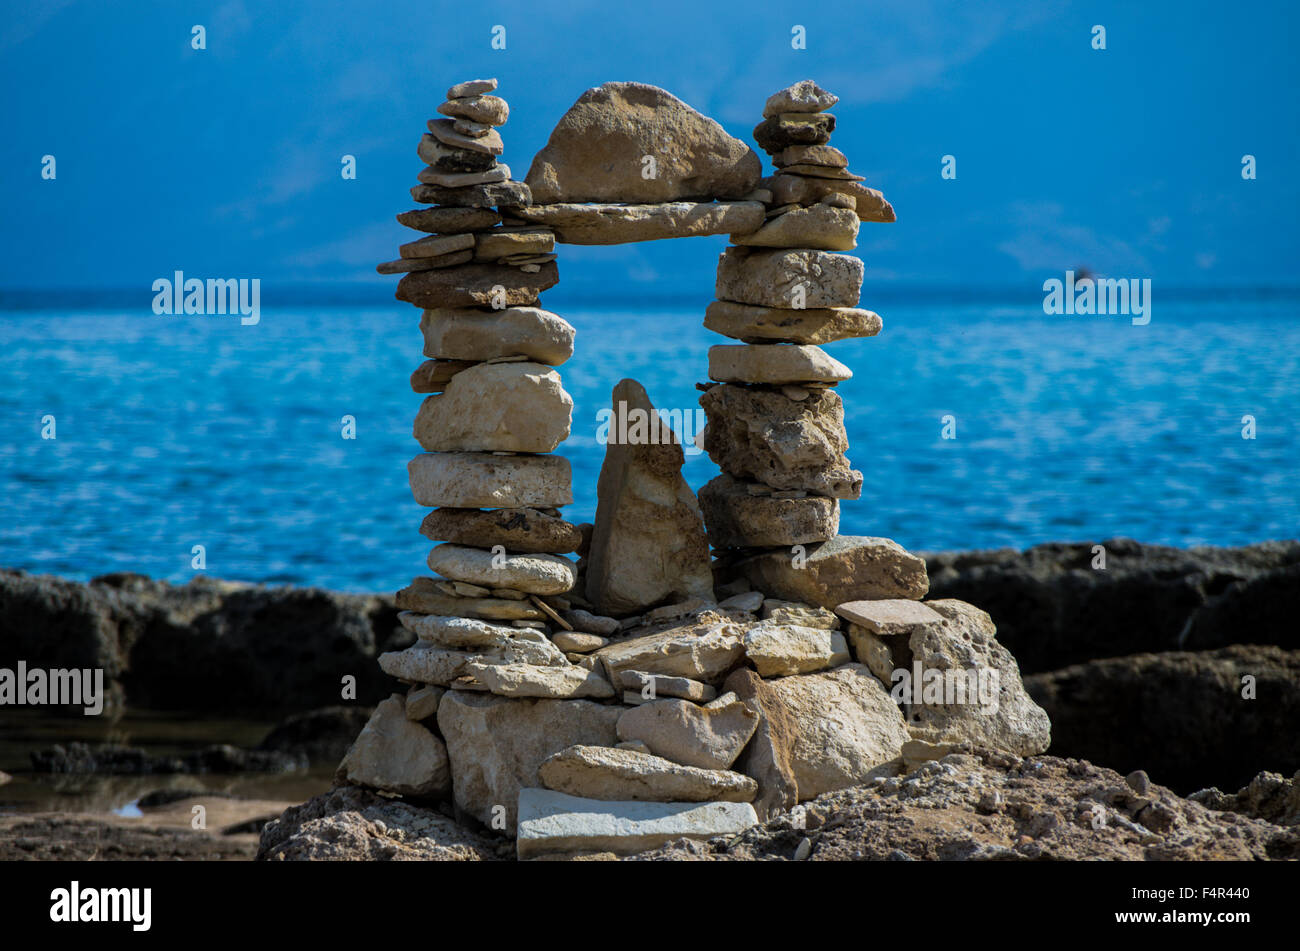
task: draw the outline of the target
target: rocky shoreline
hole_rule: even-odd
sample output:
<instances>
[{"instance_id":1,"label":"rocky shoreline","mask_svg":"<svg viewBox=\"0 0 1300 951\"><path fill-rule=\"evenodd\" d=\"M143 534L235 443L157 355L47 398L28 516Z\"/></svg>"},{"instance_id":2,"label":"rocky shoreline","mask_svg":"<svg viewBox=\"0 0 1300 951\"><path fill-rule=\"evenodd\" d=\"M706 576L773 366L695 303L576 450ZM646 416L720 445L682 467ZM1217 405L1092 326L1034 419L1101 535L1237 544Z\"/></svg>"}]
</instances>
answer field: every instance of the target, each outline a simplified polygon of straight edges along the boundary
<instances>
[{"instance_id":1,"label":"rocky shoreline","mask_svg":"<svg viewBox=\"0 0 1300 951\"><path fill-rule=\"evenodd\" d=\"M1297 722L1300 699L1300 542L1270 542L1235 548L1173 549L1120 539L1105 541L1106 568L1094 568L1093 543L1053 543L1027 549L928 554L932 598L962 598L990 612L1002 643L1017 657L1030 695L1052 720L1052 754L1083 758L1125 772L1139 768L1184 794L1210 786L1234 791L1264 769L1290 776L1300 767L1300 738L1280 725ZM207 715L255 710L281 716L339 705L342 678L356 677L356 707L370 707L389 695L396 684L374 664L380 652L403 649L415 640L400 623L392 596L340 594L319 589L239 584L201 577L181 586L121 572L84 583L6 569L0 572L0 667L13 669L18 661L46 669L104 667L110 714L126 705ZM1262 703L1236 702L1235 684L1245 675L1254 676ZM309 719L294 742L311 744Z\"/></svg>"}]
</instances>

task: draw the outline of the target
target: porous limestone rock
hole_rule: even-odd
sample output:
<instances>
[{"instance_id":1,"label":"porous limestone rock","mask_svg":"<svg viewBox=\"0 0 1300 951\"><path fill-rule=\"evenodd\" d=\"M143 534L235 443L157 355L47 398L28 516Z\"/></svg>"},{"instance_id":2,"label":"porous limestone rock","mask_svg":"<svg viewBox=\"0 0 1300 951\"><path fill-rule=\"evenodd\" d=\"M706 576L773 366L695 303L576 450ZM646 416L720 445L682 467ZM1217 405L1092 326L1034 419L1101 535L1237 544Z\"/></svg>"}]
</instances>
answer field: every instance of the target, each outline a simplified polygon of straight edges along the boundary
<instances>
[{"instance_id":1,"label":"porous limestone rock","mask_svg":"<svg viewBox=\"0 0 1300 951\"><path fill-rule=\"evenodd\" d=\"M593 799L619 801L698 802L713 801L750 802L757 793L757 784L751 777L731 771L704 769L679 764L657 756L632 750L578 745L558 752L542 763L537 773L546 788L571 795Z\"/></svg>"},{"instance_id":2,"label":"porous limestone rock","mask_svg":"<svg viewBox=\"0 0 1300 951\"><path fill-rule=\"evenodd\" d=\"M617 724L618 738L622 741L640 740L656 755L685 765L708 769L726 769L732 765L758 726L758 714L743 702L734 698L723 705L700 706L681 699L662 699L636 706L623 713Z\"/></svg>"},{"instance_id":3,"label":"porous limestone rock","mask_svg":"<svg viewBox=\"0 0 1300 951\"><path fill-rule=\"evenodd\" d=\"M568 660L549 640L542 643L520 639L495 649L470 651L443 649L422 642L405 650L382 653L379 658L379 666L385 673L402 680L445 687L468 674L470 665L491 664L520 664L536 666L553 666L568 665Z\"/></svg>"},{"instance_id":4,"label":"porous limestone rock","mask_svg":"<svg viewBox=\"0 0 1300 951\"><path fill-rule=\"evenodd\" d=\"M450 685L458 689L484 689L497 696L528 698L578 698L589 697L600 699L614 697L615 690L600 672L570 664L566 661L564 665L500 664L471 661L463 669L462 678L471 678L473 683L466 683L459 679Z\"/></svg>"},{"instance_id":5,"label":"porous limestone rock","mask_svg":"<svg viewBox=\"0 0 1300 951\"><path fill-rule=\"evenodd\" d=\"M722 127L662 89L641 83L611 82L587 90L563 116L551 134L546 146L536 155L525 181L531 190L534 203L579 202L655 203L683 199L740 198L752 191L762 174L759 156L743 142L727 134ZM645 175L645 156L651 156L655 164L652 175Z\"/></svg>"},{"instance_id":6,"label":"porous limestone rock","mask_svg":"<svg viewBox=\"0 0 1300 951\"><path fill-rule=\"evenodd\" d=\"M563 456L547 455L506 456L489 453L425 453L415 457L407 466L412 494L419 505L430 507L475 508L558 507L572 503L570 464Z\"/></svg>"},{"instance_id":7,"label":"porous limestone rock","mask_svg":"<svg viewBox=\"0 0 1300 951\"><path fill-rule=\"evenodd\" d=\"M714 478L700 489L698 497L711 545L716 549L752 547L778 547L824 541L835 536L838 529L839 511L837 500L823 497L779 498L768 495L754 495L749 490L750 485L724 474Z\"/></svg>"},{"instance_id":8,"label":"porous limestone rock","mask_svg":"<svg viewBox=\"0 0 1300 951\"><path fill-rule=\"evenodd\" d=\"M452 691L443 698L438 713L438 727L445 741L451 765L453 793L456 804L491 828L512 836L515 831L516 806L521 788L541 786L537 768L554 753L574 745L613 746L617 741L615 726L622 708L584 700L516 699L477 693Z\"/></svg>"},{"instance_id":9,"label":"porous limestone rock","mask_svg":"<svg viewBox=\"0 0 1300 951\"><path fill-rule=\"evenodd\" d=\"M410 375L410 388L417 393L442 393L450 379L458 373L475 365L473 361L445 360L426 360Z\"/></svg>"},{"instance_id":10,"label":"porous limestone rock","mask_svg":"<svg viewBox=\"0 0 1300 951\"><path fill-rule=\"evenodd\" d=\"M766 118L785 113L818 113L832 107L839 101L838 97L822 88L814 80L806 79L795 83L771 95L766 101L762 115Z\"/></svg>"},{"instance_id":11,"label":"porous limestone rock","mask_svg":"<svg viewBox=\"0 0 1300 951\"><path fill-rule=\"evenodd\" d=\"M424 339L424 355L449 360L484 361L506 356L522 355L537 363L559 366L573 356L576 331L572 325L554 313L535 307L508 307L498 310L467 308L426 309L421 316L420 329Z\"/></svg>"},{"instance_id":12,"label":"porous limestone rock","mask_svg":"<svg viewBox=\"0 0 1300 951\"><path fill-rule=\"evenodd\" d=\"M562 385L560 375L549 367L531 361L477 365L455 375L446 385L444 393L426 398L416 416L413 429L415 438L427 451L501 451L535 453L551 452L569 435L574 402Z\"/></svg>"},{"instance_id":13,"label":"porous limestone rock","mask_svg":"<svg viewBox=\"0 0 1300 951\"><path fill-rule=\"evenodd\" d=\"M734 769L754 779L759 787L753 804L760 819L765 820L776 813L793 809L799 798L791 751L800 740L795 720L788 715L778 693L753 670L742 668L729 675L724 684L724 690L733 693L759 715L759 722L753 736L733 765Z\"/></svg>"},{"instance_id":14,"label":"porous limestone rock","mask_svg":"<svg viewBox=\"0 0 1300 951\"><path fill-rule=\"evenodd\" d=\"M340 770L349 782L404 796L419 797L442 797L450 793L451 781L447 751L442 741L425 727L407 717L403 695L395 694L379 704L340 764Z\"/></svg>"},{"instance_id":15,"label":"porous limestone rock","mask_svg":"<svg viewBox=\"0 0 1300 951\"><path fill-rule=\"evenodd\" d=\"M837 394L824 390L798 402L776 391L726 384L711 387L699 397L708 419L703 438L704 448L724 472L738 479L752 479L779 490L802 490L829 498L856 499L861 492L862 474L851 468L844 454L849 444L844 428L842 402Z\"/></svg>"},{"instance_id":16,"label":"porous limestone rock","mask_svg":"<svg viewBox=\"0 0 1300 951\"><path fill-rule=\"evenodd\" d=\"M765 209L761 202L739 201L735 202L671 202L656 204L577 204L573 203L539 204L509 209L513 216L552 228L559 242L576 245L607 245L682 237L719 234L746 234L758 230L764 223Z\"/></svg>"},{"instance_id":17,"label":"porous limestone rock","mask_svg":"<svg viewBox=\"0 0 1300 951\"><path fill-rule=\"evenodd\" d=\"M637 695L639 701L647 702L662 698L678 698L698 703L706 703L715 699L717 695L715 688L705 683L685 677L674 677L637 670L620 670L617 685Z\"/></svg>"},{"instance_id":18,"label":"porous limestone rock","mask_svg":"<svg viewBox=\"0 0 1300 951\"><path fill-rule=\"evenodd\" d=\"M714 380L731 383L771 384L775 385L811 382L837 383L852 378L852 370L816 346L785 344L723 344L710 347L708 354L709 377Z\"/></svg>"},{"instance_id":19,"label":"porous limestone rock","mask_svg":"<svg viewBox=\"0 0 1300 951\"><path fill-rule=\"evenodd\" d=\"M540 292L558 283L558 269L554 261L540 266L536 273L524 273L520 268L496 264L466 264L456 267L410 273L400 281L395 294L396 298L423 308L492 307L496 304L503 306L535 306ZM443 356L426 352L427 356ZM428 189L436 186L417 186Z\"/></svg>"},{"instance_id":20,"label":"porous limestone rock","mask_svg":"<svg viewBox=\"0 0 1300 951\"><path fill-rule=\"evenodd\" d=\"M639 613L658 604L695 597L713 600L712 579L706 534L696 498L680 472L685 456L676 435L656 414L643 388L633 380L623 380L613 388L613 416L628 418L628 442L619 442L616 433L622 428L612 425L597 487L598 499L595 526L586 562L585 595L599 613L618 616ZM646 441L636 442L631 420L638 411L649 423Z\"/></svg>"},{"instance_id":21,"label":"porous limestone rock","mask_svg":"<svg viewBox=\"0 0 1300 951\"><path fill-rule=\"evenodd\" d=\"M461 233L491 228L501 223L501 215L492 208L437 207L415 209L400 213L395 217L399 223L415 230L436 234Z\"/></svg>"},{"instance_id":22,"label":"porous limestone rock","mask_svg":"<svg viewBox=\"0 0 1300 951\"><path fill-rule=\"evenodd\" d=\"M943 624L928 624L915 630L909 640L913 695L906 708L908 724L949 741L961 740L1026 756L1044 752L1050 744L1051 725L1047 713L1030 698L1023 685L1015 658L997 641L995 627L988 613L963 601L947 599L928 602L930 608L945 619ZM931 696L932 671L941 672L945 682L939 696ZM917 702L916 664L922 673L921 702ZM904 667L895 656L894 667Z\"/></svg>"},{"instance_id":23,"label":"porous limestone rock","mask_svg":"<svg viewBox=\"0 0 1300 951\"><path fill-rule=\"evenodd\" d=\"M843 636L824 629L782 624L765 620L748 630L743 641L747 658L752 662L761 677L770 678L815 672L832 666L837 658L834 637Z\"/></svg>"},{"instance_id":24,"label":"porous limestone rock","mask_svg":"<svg viewBox=\"0 0 1300 951\"><path fill-rule=\"evenodd\" d=\"M864 272L863 260L852 256L813 250L765 250L731 246L723 252L718 265L715 291L717 298L755 305L797 309L810 308L855 307L858 303ZM403 284L413 278L403 278Z\"/></svg>"},{"instance_id":25,"label":"porous limestone rock","mask_svg":"<svg viewBox=\"0 0 1300 951\"><path fill-rule=\"evenodd\" d=\"M816 308L800 310L754 306L728 301L712 301L705 310L704 326L713 331L748 343L779 342L802 344L823 344L844 339L874 336L882 329L882 319L872 311L854 308Z\"/></svg>"},{"instance_id":26,"label":"porous limestone rock","mask_svg":"<svg viewBox=\"0 0 1300 951\"><path fill-rule=\"evenodd\" d=\"M634 670L660 675L683 677L708 683L718 681L743 658L743 628L714 614L710 614L666 629L615 642L593 654L605 665L611 682L620 682L621 671Z\"/></svg>"},{"instance_id":27,"label":"porous limestone rock","mask_svg":"<svg viewBox=\"0 0 1300 951\"><path fill-rule=\"evenodd\" d=\"M487 620L542 620L545 616L544 612L529 602L498 597L466 597L449 594L439 586L441 580L427 577L418 577L406 588L399 590L396 596L396 605L399 609L427 615L454 616Z\"/></svg>"},{"instance_id":28,"label":"porous limestone rock","mask_svg":"<svg viewBox=\"0 0 1300 951\"><path fill-rule=\"evenodd\" d=\"M513 552L562 554L576 551L581 543L581 535L576 526L560 517L533 508L471 509L439 508L426 515L421 525L420 532L431 539L490 548L500 545Z\"/></svg>"},{"instance_id":29,"label":"porous limestone rock","mask_svg":"<svg viewBox=\"0 0 1300 951\"><path fill-rule=\"evenodd\" d=\"M861 664L849 664L827 672L787 677L769 681L774 705L778 703L792 723L795 740L788 751L800 802L828 792L866 782L872 769L900 755L902 746L909 738L903 716L881 683Z\"/></svg>"},{"instance_id":30,"label":"porous limestone rock","mask_svg":"<svg viewBox=\"0 0 1300 951\"><path fill-rule=\"evenodd\" d=\"M544 595L562 594L571 589L576 579L576 571L574 563L563 557L547 554L495 554L489 550L445 543L435 547L428 556L428 566L432 571L449 579L483 585L494 588L509 588L533 594Z\"/></svg>"},{"instance_id":31,"label":"porous limestone rock","mask_svg":"<svg viewBox=\"0 0 1300 951\"><path fill-rule=\"evenodd\" d=\"M797 602L769 598L764 600L760 616L764 620L772 619L780 623L794 624L799 626L823 628L829 630L838 629L841 625L840 619L831 611L825 608Z\"/></svg>"},{"instance_id":32,"label":"porous limestone rock","mask_svg":"<svg viewBox=\"0 0 1300 951\"><path fill-rule=\"evenodd\" d=\"M856 247L860 221L855 210L818 203L805 207L798 207L768 219L762 227L751 233L732 234L732 242L738 246L775 248L803 248L827 251L849 251Z\"/></svg>"},{"instance_id":33,"label":"porous limestone rock","mask_svg":"<svg viewBox=\"0 0 1300 951\"><path fill-rule=\"evenodd\" d=\"M425 615L409 611L400 611L398 618L403 627L415 634L420 641L445 649L462 650L496 650L525 641L555 649L556 659L552 662L559 663L559 649L554 647L542 633L460 616Z\"/></svg>"},{"instance_id":34,"label":"porous limestone rock","mask_svg":"<svg viewBox=\"0 0 1300 951\"><path fill-rule=\"evenodd\" d=\"M909 636L925 626L942 623L944 618L931 607L919 601L906 599L879 599L846 602L836 606L835 613L846 620L878 636Z\"/></svg>"},{"instance_id":35,"label":"porous limestone rock","mask_svg":"<svg viewBox=\"0 0 1300 951\"><path fill-rule=\"evenodd\" d=\"M893 598L922 599L929 589L925 561L888 539L859 536L838 536L822 544L809 547L797 566L788 550L764 553L741 560L734 569L754 587L778 598L832 608L847 601Z\"/></svg>"},{"instance_id":36,"label":"porous limestone rock","mask_svg":"<svg viewBox=\"0 0 1300 951\"><path fill-rule=\"evenodd\" d=\"M753 806L741 802L674 803L592 800L541 788L524 788L518 796L519 825L517 843L518 858L525 859L548 854L606 852L629 854L647 850L681 838L704 840L718 836L738 834L758 822Z\"/></svg>"}]
</instances>

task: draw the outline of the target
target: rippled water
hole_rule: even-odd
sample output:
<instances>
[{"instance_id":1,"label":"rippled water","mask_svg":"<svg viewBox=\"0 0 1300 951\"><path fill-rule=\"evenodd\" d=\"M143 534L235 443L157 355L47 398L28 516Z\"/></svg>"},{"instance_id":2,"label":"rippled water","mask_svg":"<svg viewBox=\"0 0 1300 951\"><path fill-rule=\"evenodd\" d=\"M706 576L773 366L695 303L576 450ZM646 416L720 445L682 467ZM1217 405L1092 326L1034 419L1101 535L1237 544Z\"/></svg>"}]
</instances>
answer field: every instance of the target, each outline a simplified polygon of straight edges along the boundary
<instances>
[{"instance_id":1,"label":"rippled water","mask_svg":"<svg viewBox=\"0 0 1300 951\"><path fill-rule=\"evenodd\" d=\"M0 564L75 577L127 569L180 581L192 576L191 546L206 546L208 573L227 578L320 585L352 591L390 591L421 572L429 544L416 531L423 512L408 495L405 464L418 449L409 430L421 398L408 391L408 373L422 359L417 310L397 303L381 308L264 309L260 325L243 327L233 318L161 318L149 312L0 312ZM1236 544L1300 534L1300 308L1294 298L1158 302L1151 325L1135 328L1125 318L1044 316L1039 305L882 304L883 335L827 347L857 374L843 386L851 460L866 475L862 500L843 505L842 533L887 535L918 551L1127 536L1167 544ZM573 434L561 449L574 463L574 520L591 520L601 456L596 417L618 378L636 377L659 407L694 409L709 345L723 340L702 328L700 307L562 308L579 332L577 354L561 371L575 402ZM717 473L703 454L688 458L687 477L696 488ZM344 415L356 416L358 439L340 438ZM955 416L957 439L941 439L941 418ZM42 417L55 416L57 439L41 439ZM1244 415L1256 417L1258 438L1241 438Z\"/></svg>"}]
</instances>

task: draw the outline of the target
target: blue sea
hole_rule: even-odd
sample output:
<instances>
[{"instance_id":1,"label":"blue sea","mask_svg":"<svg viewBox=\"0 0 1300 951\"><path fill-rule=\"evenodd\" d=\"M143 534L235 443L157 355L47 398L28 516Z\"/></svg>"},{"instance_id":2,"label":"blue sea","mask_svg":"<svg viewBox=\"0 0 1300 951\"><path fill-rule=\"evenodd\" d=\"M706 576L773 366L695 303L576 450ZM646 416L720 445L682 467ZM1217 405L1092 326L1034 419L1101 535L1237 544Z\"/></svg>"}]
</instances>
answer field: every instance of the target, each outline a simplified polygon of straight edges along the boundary
<instances>
[{"instance_id":1,"label":"blue sea","mask_svg":"<svg viewBox=\"0 0 1300 951\"><path fill-rule=\"evenodd\" d=\"M422 359L417 310L402 303L264 308L258 325L241 326L237 317L156 317L145 295L137 307L0 310L0 565L78 578L127 569L180 582L193 576L192 548L203 544L210 576L367 592L391 591L421 572L430 543L417 533L423 511L408 494L405 463L418 451L410 426L422 398L408 390L408 374ZM841 386L853 464L865 474L862 499L842 504L841 533L890 536L912 550L966 549L1128 536L1148 543L1233 545L1300 535L1300 299L1283 293L1156 296L1149 326L1133 326L1128 318L1046 316L1038 294L898 294L870 303L885 319L880 337L827 345L856 375ZM566 512L573 521L591 521L603 449L596 440L597 418L619 378L637 378L659 408L694 410L709 345L726 341L701 327L706 295L697 302L637 300L608 305L565 299L557 288L543 302L578 328L577 353L560 371L575 402L572 436L560 449L573 463L575 504ZM687 457L686 476L696 489L718 472L703 453ZM344 416L356 418L356 439L342 439ZM55 439L41 438L46 416L54 416ZM956 438L943 439L945 416L952 416ZM1242 438L1247 415L1254 419L1255 439Z\"/></svg>"}]
</instances>

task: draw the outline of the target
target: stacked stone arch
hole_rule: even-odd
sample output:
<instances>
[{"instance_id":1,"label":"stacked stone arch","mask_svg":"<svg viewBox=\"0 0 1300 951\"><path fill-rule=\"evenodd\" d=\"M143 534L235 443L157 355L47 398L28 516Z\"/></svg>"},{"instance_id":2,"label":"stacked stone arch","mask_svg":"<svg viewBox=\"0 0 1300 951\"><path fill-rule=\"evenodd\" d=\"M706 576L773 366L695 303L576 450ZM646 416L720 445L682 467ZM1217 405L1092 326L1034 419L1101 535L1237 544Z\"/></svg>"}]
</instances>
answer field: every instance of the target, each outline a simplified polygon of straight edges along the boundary
<instances>
[{"instance_id":1,"label":"stacked stone arch","mask_svg":"<svg viewBox=\"0 0 1300 951\"><path fill-rule=\"evenodd\" d=\"M837 98L808 79L771 95L753 135L776 169L765 178L758 152L668 92L640 83L609 83L587 90L564 115L521 182L498 160L509 109L490 79L453 85L417 148L425 166L410 194L422 208L398 214L399 223L423 233L379 271L402 274L396 297L420 308L425 360L410 381L423 400L413 432L423 451L409 463L410 489L427 513L420 530L433 541L429 570L397 594L402 622L417 643L379 658L382 669L410 686L383 704L340 767L340 779L418 798L452 798L463 813L518 839L520 855L587 847L624 851L658 837L733 832L822 792L865 781L873 770L901 762L906 743L955 744L990 738L1021 753L1046 748L1047 718L1019 689L1001 719L975 720L962 708L916 709L889 696L890 672L924 639L929 654L1020 676L1006 651L970 652L994 637L987 615L959 602L921 603L928 589L924 561L887 539L839 536L839 504L859 498L863 475L851 466L837 385L853 374L821 346L881 332L882 318L858 305L865 268L852 254L861 224L894 221L893 209L830 144ZM560 511L572 502L571 469L558 450L570 431L572 406L559 369L574 351L575 329L542 306L541 294L558 281L556 245L620 243L712 234L730 234L703 324L727 340L710 348L700 401L707 419L702 446L722 471L695 495L682 478L683 449L638 382L624 379L613 392L613 415L639 419L638 438L611 439L600 475L595 525L574 525ZM639 833L626 835L601 826L612 802Z\"/></svg>"}]
</instances>

